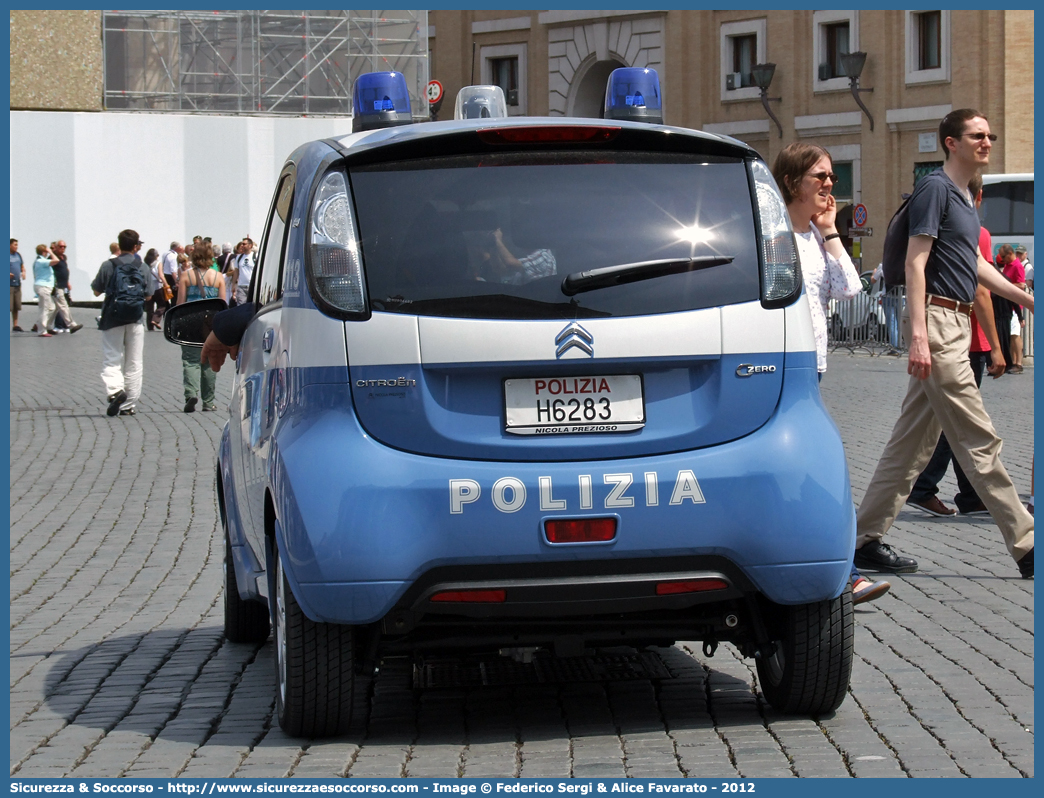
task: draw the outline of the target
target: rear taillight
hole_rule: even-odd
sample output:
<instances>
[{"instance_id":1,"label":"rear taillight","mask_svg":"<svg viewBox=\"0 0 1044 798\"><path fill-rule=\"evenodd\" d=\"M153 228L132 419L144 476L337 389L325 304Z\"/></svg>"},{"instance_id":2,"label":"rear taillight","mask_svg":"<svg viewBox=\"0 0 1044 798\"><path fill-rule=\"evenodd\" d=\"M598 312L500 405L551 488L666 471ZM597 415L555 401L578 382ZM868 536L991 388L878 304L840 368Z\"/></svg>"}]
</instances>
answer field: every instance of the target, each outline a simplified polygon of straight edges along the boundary
<instances>
[{"instance_id":1,"label":"rear taillight","mask_svg":"<svg viewBox=\"0 0 1044 798\"><path fill-rule=\"evenodd\" d=\"M656 586L656 594L660 596L711 591L728 589L729 584L722 579L712 578L660 582Z\"/></svg>"},{"instance_id":2,"label":"rear taillight","mask_svg":"<svg viewBox=\"0 0 1044 798\"><path fill-rule=\"evenodd\" d=\"M754 182L761 233L760 241L761 259L761 301L765 307L782 307L797 298L801 290L801 274L792 229L785 205L770 170L764 162L754 159L750 164Z\"/></svg>"},{"instance_id":3,"label":"rear taillight","mask_svg":"<svg viewBox=\"0 0 1044 798\"><path fill-rule=\"evenodd\" d=\"M367 308L361 269L361 260L350 200L344 176L341 172L335 171L327 174L317 190L311 211L311 271L316 291L322 300L336 310L353 314L365 313Z\"/></svg>"},{"instance_id":4,"label":"rear taillight","mask_svg":"<svg viewBox=\"0 0 1044 798\"><path fill-rule=\"evenodd\" d=\"M560 520L551 520L545 521L545 532L547 539L550 543L570 543L603 542L614 540L616 530L616 518L600 518Z\"/></svg>"},{"instance_id":5,"label":"rear taillight","mask_svg":"<svg viewBox=\"0 0 1044 798\"><path fill-rule=\"evenodd\" d=\"M612 141L618 134L621 128L614 127L572 125L550 125L544 126L510 127L481 129L476 132L483 142L490 144L540 143L595 143Z\"/></svg>"},{"instance_id":6,"label":"rear taillight","mask_svg":"<svg viewBox=\"0 0 1044 798\"><path fill-rule=\"evenodd\" d=\"M469 589L467 590L443 591L431 596L430 601L442 603L503 603L506 599L506 591L502 589Z\"/></svg>"}]
</instances>

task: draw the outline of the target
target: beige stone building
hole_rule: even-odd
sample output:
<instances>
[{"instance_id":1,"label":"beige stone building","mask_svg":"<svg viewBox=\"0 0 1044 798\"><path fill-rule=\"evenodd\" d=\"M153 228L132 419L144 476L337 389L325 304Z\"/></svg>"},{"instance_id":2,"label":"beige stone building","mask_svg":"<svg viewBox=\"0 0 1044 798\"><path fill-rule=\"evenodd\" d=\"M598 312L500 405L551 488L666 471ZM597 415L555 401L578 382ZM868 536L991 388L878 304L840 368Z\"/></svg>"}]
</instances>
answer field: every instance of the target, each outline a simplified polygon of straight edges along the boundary
<instances>
[{"instance_id":1,"label":"beige stone building","mask_svg":"<svg viewBox=\"0 0 1044 798\"><path fill-rule=\"evenodd\" d=\"M428 12L429 75L443 83L446 95L440 117L450 117L456 91L471 83L496 83L506 88L512 114L599 116L608 75L617 66L656 67L662 84L665 123L731 135L753 145L770 163L781 148L800 138L816 142L830 150L841 179L834 192L845 205L864 203L872 235L847 241L868 268L879 260L885 227L903 192L911 191L916 176L942 163L943 155L936 133L939 120L952 108L973 107L987 115L998 138L991 161L991 172L1033 172L1033 12L996 10L742 11L470 11L438 10ZM104 85L101 11L11 11L11 109L25 110L102 111L113 89ZM850 51L867 53L859 81L861 109L839 56ZM767 95L771 119L754 80L754 64L775 64Z\"/></svg>"},{"instance_id":2,"label":"beige stone building","mask_svg":"<svg viewBox=\"0 0 1044 798\"><path fill-rule=\"evenodd\" d=\"M831 151L841 181L834 191L841 199L866 205L871 236L850 240L868 269L879 261L886 224L917 176L944 161L937 131L939 120L953 108L975 107L987 116L999 137L991 159L991 172L1033 172L1033 11L909 11L893 10L845 11L434 11L429 12L430 76L443 82L449 114L456 91L471 83L498 83L510 94L510 114L599 116L608 74L618 66L654 66L661 77L665 123L735 136L757 149L770 163L784 146L799 139L817 142ZM867 53L859 81L859 97L870 116L857 105L839 55L859 51ZM767 95L780 127L767 114L750 67L765 63L776 64Z\"/></svg>"}]
</instances>

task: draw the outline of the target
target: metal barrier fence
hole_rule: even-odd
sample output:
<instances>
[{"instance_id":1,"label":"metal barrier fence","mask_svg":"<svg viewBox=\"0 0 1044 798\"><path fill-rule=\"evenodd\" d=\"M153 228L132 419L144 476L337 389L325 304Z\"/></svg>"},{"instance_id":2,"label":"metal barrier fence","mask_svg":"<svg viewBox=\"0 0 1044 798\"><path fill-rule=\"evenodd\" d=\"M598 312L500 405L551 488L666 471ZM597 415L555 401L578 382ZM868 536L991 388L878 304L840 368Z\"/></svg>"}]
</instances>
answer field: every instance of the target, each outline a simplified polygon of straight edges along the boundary
<instances>
[{"instance_id":1,"label":"metal barrier fence","mask_svg":"<svg viewBox=\"0 0 1044 798\"><path fill-rule=\"evenodd\" d=\"M899 287L886 291L864 291L849 300L830 300L828 307L827 321L828 331L828 345L831 350L846 349L851 352L862 350L872 354L898 354L906 351L906 344L901 335L901 320L905 302L905 288Z\"/></svg>"},{"instance_id":2,"label":"metal barrier fence","mask_svg":"<svg viewBox=\"0 0 1044 798\"><path fill-rule=\"evenodd\" d=\"M831 352L842 348L852 352L860 350L873 355L906 353L908 343L902 338L901 321L905 303L905 288L900 286L887 291L863 292L848 300L830 300L828 307L827 321L828 329L828 346ZM1023 357L1033 357L1034 314L1024 309L1025 326L1022 332Z\"/></svg>"}]
</instances>

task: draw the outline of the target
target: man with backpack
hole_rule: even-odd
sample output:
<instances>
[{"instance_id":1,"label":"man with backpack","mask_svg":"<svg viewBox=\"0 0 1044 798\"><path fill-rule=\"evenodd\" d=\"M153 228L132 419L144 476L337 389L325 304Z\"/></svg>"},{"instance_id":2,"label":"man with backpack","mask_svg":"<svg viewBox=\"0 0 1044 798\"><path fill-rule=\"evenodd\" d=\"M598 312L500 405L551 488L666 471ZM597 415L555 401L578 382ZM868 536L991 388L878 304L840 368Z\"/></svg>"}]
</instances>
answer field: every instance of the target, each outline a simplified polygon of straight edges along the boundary
<instances>
[{"instance_id":1,"label":"man with backpack","mask_svg":"<svg viewBox=\"0 0 1044 798\"><path fill-rule=\"evenodd\" d=\"M135 404L141 393L145 323L144 306L148 282L148 269L137 254L142 244L137 232L127 229L118 234L119 255L103 263L91 285L95 297L105 293L99 326L102 332L103 366L101 376L106 389L108 416L135 414Z\"/></svg>"},{"instance_id":2,"label":"man with backpack","mask_svg":"<svg viewBox=\"0 0 1044 798\"><path fill-rule=\"evenodd\" d=\"M855 566L861 570L911 574L919 567L914 559L900 555L882 540L906 500L919 473L928 462L943 430L968 478L999 527L1007 547L1023 578L1033 578L1033 517L1027 511L1000 460L1001 442L986 412L968 360L971 333L970 317L979 282L994 293L1033 309L1033 297L1012 284L984 260L978 250L980 222L967 186L977 171L987 165L994 137L984 116L969 108L950 112L940 123L939 133L946 159L943 167L920 180L905 206L907 227L904 275L908 293L904 325L908 325L910 382L900 415L858 511ZM885 241L885 280L896 265L889 257L892 223Z\"/></svg>"}]
</instances>

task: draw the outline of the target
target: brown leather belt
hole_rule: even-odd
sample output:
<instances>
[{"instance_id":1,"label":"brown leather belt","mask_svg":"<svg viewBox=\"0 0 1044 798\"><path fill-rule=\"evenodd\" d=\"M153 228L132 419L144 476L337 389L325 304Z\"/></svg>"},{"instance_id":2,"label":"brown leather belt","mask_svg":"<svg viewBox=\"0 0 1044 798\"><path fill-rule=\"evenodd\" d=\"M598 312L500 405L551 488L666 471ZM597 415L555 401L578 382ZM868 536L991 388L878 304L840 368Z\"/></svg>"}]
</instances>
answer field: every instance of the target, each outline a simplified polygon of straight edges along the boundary
<instances>
[{"instance_id":1,"label":"brown leather belt","mask_svg":"<svg viewBox=\"0 0 1044 798\"><path fill-rule=\"evenodd\" d=\"M928 295L927 304L936 305L951 310L955 310L966 315L970 316L974 306L970 303L964 303L951 299L932 295Z\"/></svg>"}]
</instances>

